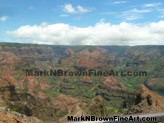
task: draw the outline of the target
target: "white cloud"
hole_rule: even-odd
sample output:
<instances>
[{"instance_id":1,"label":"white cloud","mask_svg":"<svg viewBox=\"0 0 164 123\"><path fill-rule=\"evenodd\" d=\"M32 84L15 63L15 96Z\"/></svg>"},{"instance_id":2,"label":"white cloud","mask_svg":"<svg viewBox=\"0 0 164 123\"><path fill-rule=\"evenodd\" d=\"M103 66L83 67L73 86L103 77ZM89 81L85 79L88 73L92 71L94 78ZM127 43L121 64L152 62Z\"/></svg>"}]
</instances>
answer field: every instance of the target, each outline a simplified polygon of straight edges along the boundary
<instances>
[{"instance_id":1,"label":"white cloud","mask_svg":"<svg viewBox=\"0 0 164 123\"><path fill-rule=\"evenodd\" d=\"M83 27L72 26L67 24L60 23L49 25L50 24L45 24L30 26L31 25L22 26L19 28L15 30L8 32L8 34L9 34L17 40L21 40L23 42L36 43L41 44L45 44L66 45L164 45L164 21L162 21L154 23L139 25L123 22L117 25L115 25L108 23L103 22L105 21L101 21L99 22L93 26Z\"/></svg>"},{"instance_id":2,"label":"white cloud","mask_svg":"<svg viewBox=\"0 0 164 123\"><path fill-rule=\"evenodd\" d=\"M135 8L127 11L122 12L121 17L122 17L126 20L135 20L143 18L143 15L152 11L148 9L137 9Z\"/></svg>"},{"instance_id":3,"label":"white cloud","mask_svg":"<svg viewBox=\"0 0 164 123\"><path fill-rule=\"evenodd\" d=\"M164 9L158 8L157 10L159 13L159 18L164 18Z\"/></svg>"},{"instance_id":4,"label":"white cloud","mask_svg":"<svg viewBox=\"0 0 164 123\"><path fill-rule=\"evenodd\" d=\"M158 17L163 18L164 18L164 15L161 15Z\"/></svg>"},{"instance_id":5,"label":"white cloud","mask_svg":"<svg viewBox=\"0 0 164 123\"><path fill-rule=\"evenodd\" d=\"M138 20L136 19L141 19L143 17L140 15L125 15L125 20L129 21Z\"/></svg>"},{"instance_id":6,"label":"white cloud","mask_svg":"<svg viewBox=\"0 0 164 123\"><path fill-rule=\"evenodd\" d=\"M90 10L79 5L77 7L77 12L81 13L85 13L90 12Z\"/></svg>"},{"instance_id":7,"label":"white cloud","mask_svg":"<svg viewBox=\"0 0 164 123\"><path fill-rule=\"evenodd\" d=\"M0 18L0 22L3 22L7 20L9 18L6 16L1 16Z\"/></svg>"},{"instance_id":8,"label":"white cloud","mask_svg":"<svg viewBox=\"0 0 164 123\"><path fill-rule=\"evenodd\" d=\"M164 12L164 9L158 8L157 11L162 12Z\"/></svg>"},{"instance_id":9,"label":"white cloud","mask_svg":"<svg viewBox=\"0 0 164 123\"><path fill-rule=\"evenodd\" d=\"M86 13L91 11L91 10L81 6L82 5L75 6L75 7L71 4L65 4L63 7L64 12L72 14L75 13Z\"/></svg>"},{"instance_id":10,"label":"white cloud","mask_svg":"<svg viewBox=\"0 0 164 123\"><path fill-rule=\"evenodd\" d=\"M143 7L156 7L161 5L163 3L158 2L156 3L148 3L143 5Z\"/></svg>"},{"instance_id":11,"label":"white cloud","mask_svg":"<svg viewBox=\"0 0 164 123\"><path fill-rule=\"evenodd\" d=\"M64 6L64 10L68 13L75 13L76 11L74 7L73 8L72 4L65 4Z\"/></svg>"},{"instance_id":12,"label":"white cloud","mask_svg":"<svg viewBox=\"0 0 164 123\"><path fill-rule=\"evenodd\" d=\"M49 26L48 25L48 23L47 22L43 22L39 25L43 27Z\"/></svg>"},{"instance_id":13,"label":"white cloud","mask_svg":"<svg viewBox=\"0 0 164 123\"><path fill-rule=\"evenodd\" d=\"M114 1L116 2L112 2L112 4L123 4L128 2L126 1Z\"/></svg>"},{"instance_id":14,"label":"white cloud","mask_svg":"<svg viewBox=\"0 0 164 123\"><path fill-rule=\"evenodd\" d=\"M135 8L126 12L137 13L148 13L152 11L148 9L137 9Z\"/></svg>"},{"instance_id":15,"label":"white cloud","mask_svg":"<svg viewBox=\"0 0 164 123\"><path fill-rule=\"evenodd\" d=\"M70 15L66 14L62 14L58 16L62 17L68 17Z\"/></svg>"}]
</instances>

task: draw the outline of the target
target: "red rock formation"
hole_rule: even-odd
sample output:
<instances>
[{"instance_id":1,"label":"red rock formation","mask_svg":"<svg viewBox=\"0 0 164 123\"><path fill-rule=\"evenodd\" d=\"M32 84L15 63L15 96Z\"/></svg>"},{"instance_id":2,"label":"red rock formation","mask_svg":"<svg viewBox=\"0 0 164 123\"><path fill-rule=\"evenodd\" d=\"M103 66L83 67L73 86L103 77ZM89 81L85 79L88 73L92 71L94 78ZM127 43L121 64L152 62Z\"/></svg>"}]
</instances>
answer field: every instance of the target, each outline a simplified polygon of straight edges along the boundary
<instances>
[{"instance_id":1,"label":"red rock formation","mask_svg":"<svg viewBox=\"0 0 164 123\"><path fill-rule=\"evenodd\" d=\"M150 90L145 86L142 83L139 90L139 91L136 97L135 104L131 109L132 113L142 113L157 112L164 111L164 97L161 96Z\"/></svg>"}]
</instances>

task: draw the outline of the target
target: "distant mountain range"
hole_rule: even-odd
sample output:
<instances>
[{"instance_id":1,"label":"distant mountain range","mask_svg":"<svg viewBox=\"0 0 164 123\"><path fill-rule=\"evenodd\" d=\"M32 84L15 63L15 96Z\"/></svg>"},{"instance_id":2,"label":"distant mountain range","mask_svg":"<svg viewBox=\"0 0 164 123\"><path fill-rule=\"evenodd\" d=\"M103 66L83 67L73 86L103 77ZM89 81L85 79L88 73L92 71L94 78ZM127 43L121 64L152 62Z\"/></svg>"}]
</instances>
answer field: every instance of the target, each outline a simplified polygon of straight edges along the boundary
<instances>
[{"instance_id":1,"label":"distant mountain range","mask_svg":"<svg viewBox=\"0 0 164 123\"><path fill-rule=\"evenodd\" d=\"M164 111L164 46L89 46L59 46L47 45L25 44L4 43L0 43L0 108L7 108L12 111L17 112L32 119L36 119L32 122L49 121L66 121L68 115L75 115L79 116L84 115L107 116L111 115L145 113ZM96 76L82 75L76 76L72 75L64 76L30 76L26 75L24 70L32 70L36 71L51 70L57 70L83 72L91 70L94 71L109 71L113 70L118 72L123 71L126 73L131 71L132 76L124 76L106 75ZM138 73L144 71L148 74L144 76L138 74ZM30 122L30 120L26 121L20 121L21 123ZM0 110L0 116L5 112L1 111Z\"/></svg>"}]
</instances>

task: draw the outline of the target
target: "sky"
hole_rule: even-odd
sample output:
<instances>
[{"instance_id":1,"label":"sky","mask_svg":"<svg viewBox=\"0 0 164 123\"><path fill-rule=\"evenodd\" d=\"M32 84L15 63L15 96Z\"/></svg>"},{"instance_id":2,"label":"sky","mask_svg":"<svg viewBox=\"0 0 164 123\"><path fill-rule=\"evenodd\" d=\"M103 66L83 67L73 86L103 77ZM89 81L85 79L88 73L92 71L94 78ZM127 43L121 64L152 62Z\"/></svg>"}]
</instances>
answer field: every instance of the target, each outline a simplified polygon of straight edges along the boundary
<instances>
[{"instance_id":1,"label":"sky","mask_svg":"<svg viewBox=\"0 0 164 123\"><path fill-rule=\"evenodd\" d=\"M0 42L7 42L28 43L41 44L64 45L133 45L164 45L164 0L0 0Z\"/></svg>"}]
</instances>

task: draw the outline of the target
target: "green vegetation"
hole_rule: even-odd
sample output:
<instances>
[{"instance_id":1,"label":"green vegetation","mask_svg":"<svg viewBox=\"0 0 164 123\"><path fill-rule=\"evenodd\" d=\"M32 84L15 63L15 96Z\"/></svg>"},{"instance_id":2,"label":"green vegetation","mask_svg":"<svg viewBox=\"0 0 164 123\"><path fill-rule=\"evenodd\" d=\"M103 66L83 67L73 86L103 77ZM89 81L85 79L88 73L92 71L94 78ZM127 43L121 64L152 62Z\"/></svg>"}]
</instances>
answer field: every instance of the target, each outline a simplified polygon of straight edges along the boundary
<instances>
[{"instance_id":1,"label":"green vegetation","mask_svg":"<svg viewBox=\"0 0 164 123\"><path fill-rule=\"evenodd\" d=\"M43 93L46 97L51 98L55 98L61 95L70 95L75 98L83 100L87 102L87 107L91 114L99 116L104 116L116 114L121 114L132 105L133 105L136 100L134 100L134 94L141 84L144 84L152 90L164 96L164 86L163 82L164 74L163 68L164 62L164 56L163 58L164 49L163 47L155 46L139 46L135 47L121 46L55 46L43 45L21 44L11 44L1 43L2 49L3 50L9 53L14 53L18 60L12 62L4 65L3 60L7 59L3 56L0 56L0 64L2 61L0 77L4 76L3 72L7 71L10 67L12 68L9 74L11 79L13 77L15 81L16 91L20 93L32 93L37 95L37 91ZM57 76L45 77L47 76L39 77L27 77L23 72L24 69L51 70L49 69L62 69L70 71L80 71L80 69L90 70L90 69L103 71L112 69L118 71L147 71L148 76L114 76L108 77L100 76L102 77L91 76L87 77L81 76ZM12 110L28 115L33 115L45 120L50 117L55 119L59 119L69 113L58 108L54 108L50 111L52 107L47 107L41 103L38 107L33 106L38 103L39 98L37 101L30 104L35 109L33 109L27 105L17 104L11 106ZM104 100L103 104L100 100L94 98L98 96L102 96ZM73 56L68 53L68 49L72 49L75 53ZM91 59L92 63L90 61L85 59L86 58ZM41 105L43 109L39 109ZM29 98L27 97L20 97L23 98ZM79 59L81 60L79 63ZM126 64L130 63L130 65ZM44 112L43 114L40 112Z\"/></svg>"}]
</instances>

